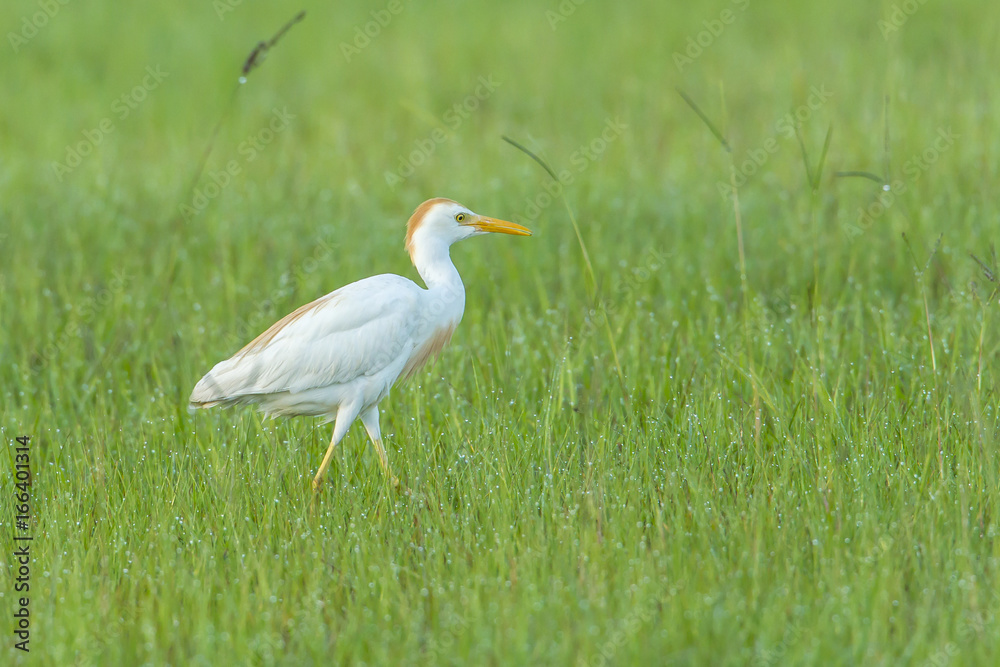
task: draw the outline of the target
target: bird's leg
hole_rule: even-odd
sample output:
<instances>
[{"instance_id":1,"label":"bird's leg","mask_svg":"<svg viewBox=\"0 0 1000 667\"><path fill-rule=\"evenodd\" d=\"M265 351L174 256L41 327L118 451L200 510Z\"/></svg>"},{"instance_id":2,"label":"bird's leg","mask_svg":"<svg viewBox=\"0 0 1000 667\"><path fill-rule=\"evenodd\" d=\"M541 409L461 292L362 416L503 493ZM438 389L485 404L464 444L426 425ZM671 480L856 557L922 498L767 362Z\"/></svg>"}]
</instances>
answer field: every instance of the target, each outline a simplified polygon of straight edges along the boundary
<instances>
[{"instance_id":1,"label":"bird's leg","mask_svg":"<svg viewBox=\"0 0 1000 667\"><path fill-rule=\"evenodd\" d=\"M338 411L330 444L319 469L312 483L313 491L318 491L323 476L330 463L334 451L338 443L343 439L357 415L355 410L341 406Z\"/></svg>"},{"instance_id":2,"label":"bird's leg","mask_svg":"<svg viewBox=\"0 0 1000 667\"><path fill-rule=\"evenodd\" d=\"M399 482L398 478L390 472L386 453L381 439L379 421L379 413L377 405L372 407L360 415L363 424L376 450L383 471L392 486L398 486Z\"/></svg>"}]
</instances>

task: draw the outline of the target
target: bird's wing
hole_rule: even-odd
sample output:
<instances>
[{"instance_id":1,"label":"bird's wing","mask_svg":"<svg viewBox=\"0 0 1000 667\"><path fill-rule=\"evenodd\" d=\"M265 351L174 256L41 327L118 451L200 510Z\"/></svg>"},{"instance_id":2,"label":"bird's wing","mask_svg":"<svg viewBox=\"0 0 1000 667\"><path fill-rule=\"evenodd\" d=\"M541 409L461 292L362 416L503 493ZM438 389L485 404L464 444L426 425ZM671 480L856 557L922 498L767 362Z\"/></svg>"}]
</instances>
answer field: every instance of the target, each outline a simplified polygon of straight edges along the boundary
<instances>
[{"instance_id":1,"label":"bird's wing","mask_svg":"<svg viewBox=\"0 0 1000 667\"><path fill-rule=\"evenodd\" d=\"M405 278L388 274L369 278L353 283L303 306L281 319L232 357L216 365L196 386L191 397L192 404L214 403L245 396L285 392L297 392L349 382L360 377L374 375L413 350L415 332L419 325L420 288Z\"/></svg>"}]
</instances>

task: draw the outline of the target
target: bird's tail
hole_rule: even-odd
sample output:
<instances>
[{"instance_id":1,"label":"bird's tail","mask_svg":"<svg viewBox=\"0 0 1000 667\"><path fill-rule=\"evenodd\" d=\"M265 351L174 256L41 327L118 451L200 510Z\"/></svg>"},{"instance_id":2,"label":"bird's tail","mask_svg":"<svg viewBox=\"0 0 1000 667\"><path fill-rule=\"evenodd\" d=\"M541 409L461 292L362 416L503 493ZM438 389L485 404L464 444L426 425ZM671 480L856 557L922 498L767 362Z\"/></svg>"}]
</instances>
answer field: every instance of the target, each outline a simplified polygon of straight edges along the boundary
<instances>
[{"instance_id":1,"label":"bird's tail","mask_svg":"<svg viewBox=\"0 0 1000 667\"><path fill-rule=\"evenodd\" d=\"M225 407L231 406L239 401L239 395L232 391L233 387L226 387L232 382L226 382L227 366L232 360L226 360L216 365L211 371L201 378L194 388L189 398L189 405L190 409L209 408L221 405Z\"/></svg>"}]
</instances>

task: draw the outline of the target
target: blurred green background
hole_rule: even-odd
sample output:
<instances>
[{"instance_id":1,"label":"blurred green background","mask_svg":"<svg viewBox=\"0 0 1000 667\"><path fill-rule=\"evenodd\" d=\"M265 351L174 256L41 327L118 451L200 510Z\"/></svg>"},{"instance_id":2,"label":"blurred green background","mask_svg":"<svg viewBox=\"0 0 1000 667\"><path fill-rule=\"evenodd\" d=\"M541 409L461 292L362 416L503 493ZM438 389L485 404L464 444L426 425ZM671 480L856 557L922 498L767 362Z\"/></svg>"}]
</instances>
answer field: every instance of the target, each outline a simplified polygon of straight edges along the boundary
<instances>
[{"instance_id":1,"label":"blurred green background","mask_svg":"<svg viewBox=\"0 0 1000 667\"><path fill-rule=\"evenodd\" d=\"M749 0L701 3L331 3L181 2L158 5L16 0L0 8L0 397L0 426L11 462L0 483L0 540L14 549L14 437L32 435L31 653L1 649L12 664L682 664L989 664L997 653L998 317L996 262L1000 11L990 2L778 3ZM465 320L438 363L392 393L381 419L391 463L411 493L387 490L360 426L340 446L321 496L309 488L331 430L311 420L264 421L248 410L188 414L186 396L201 375L288 311L350 281L385 271L417 278L401 245L406 219L421 200L451 197L479 212L527 224L535 237L479 239L452 249L468 292ZM239 70L255 44L270 37L300 9L308 11L237 89ZM501 135L516 139L570 177L559 187ZM0 607L14 611L14 562L7 558ZM677 90L693 100L732 149L728 152ZM191 188L216 124L221 122L203 173Z\"/></svg>"}]
</instances>

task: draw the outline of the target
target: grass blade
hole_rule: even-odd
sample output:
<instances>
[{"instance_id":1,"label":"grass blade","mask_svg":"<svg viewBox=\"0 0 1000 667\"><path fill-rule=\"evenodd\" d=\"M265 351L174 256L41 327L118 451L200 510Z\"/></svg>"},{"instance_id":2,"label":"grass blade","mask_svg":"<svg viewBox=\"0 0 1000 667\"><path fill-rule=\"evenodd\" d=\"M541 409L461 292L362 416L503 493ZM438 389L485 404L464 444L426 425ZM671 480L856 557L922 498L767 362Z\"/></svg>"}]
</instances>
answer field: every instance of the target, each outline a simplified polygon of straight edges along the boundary
<instances>
[{"instance_id":1,"label":"grass blade","mask_svg":"<svg viewBox=\"0 0 1000 667\"><path fill-rule=\"evenodd\" d=\"M267 54L292 27L304 19L306 11L302 10L288 22L266 42L259 42L253 49L245 60L238 80L225 106L222 114L216 124L209 138L183 201L189 201L203 173L209 157L213 149L220 130L231 113L240 87L246 82L249 74L255 69L261 65Z\"/></svg>"},{"instance_id":2,"label":"grass blade","mask_svg":"<svg viewBox=\"0 0 1000 667\"><path fill-rule=\"evenodd\" d=\"M818 189L821 179L832 138L833 128L832 122L828 127L828 128L819 160L816 171L816 184L813 189Z\"/></svg>"},{"instance_id":3,"label":"grass blade","mask_svg":"<svg viewBox=\"0 0 1000 667\"><path fill-rule=\"evenodd\" d=\"M592 289L596 291L596 279L589 253L578 224L565 196L564 192L560 192L560 196L568 213L586 266ZM518 142L504 135L503 134L502 139L527 155L543 168L552 179L559 183L559 180L554 171L544 160L534 153Z\"/></svg>"},{"instance_id":4,"label":"grass blade","mask_svg":"<svg viewBox=\"0 0 1000 667\"><path fill-rule=\"evenodd\" d=\"M676 90L684 100L701 119L727 152L732 153L731 146L722 133L712 122L689 95L678 87Z\"/></svg>"},{"instance_id":5,"label":"grass blade","mask_svg":"<svg viewBox=\"0 0 1000 667\"><path fill-rule=\"evenodd\" d=\"M569 217L576 236L590 281L590 293L592 300L597 301L597 284L596 277L587 247L582 235L579 225L566 197L565 189L561 189L559 196L563 203ZM629 402L629 394L609 318L605 308L599 308L603 313L603 319L617 374L625 401ZM541 166L554 181L560 182L554 170L540 157L515 140L503 135L502 139L524 153Z\"/></svg>"},{"instance_id":6,"label":"grass blade","mask_svg":"<svg viewBox=\"0 0 1000 667\"><path fill-rule=\"evenodd\" d=\"M527 155L542 167L549 175L552 179L558 181L558 178L554 172L546 162L533 152L515 140L503 134L502 139L520 150Z\"/></svg>"},{"instance_id":7,"label":"grass blade","mask_svg":"<svg viewBox=\"0 0 1000 667\"><path fill-rule=\"evenodd\" d=\"M834 173L837 178L859 177L869 179L881 185L886 185L885 180L879 176L870 172L862 171L838 171Z\"/></svg>"},{"instance_id":8,"label":"grass blade","mask_svg":"<svg viewBox=\"0 0 1000 667\"><path fill-rule=\"evenodd\" d=\"M800 126L795 125L795 135L800 147L802 157L806 171L807 179L811 189L814 191L816 190L816 179L815 179L808 159L807 150L800 130Z\"/></svg>"}]
</instances>

